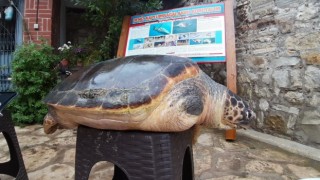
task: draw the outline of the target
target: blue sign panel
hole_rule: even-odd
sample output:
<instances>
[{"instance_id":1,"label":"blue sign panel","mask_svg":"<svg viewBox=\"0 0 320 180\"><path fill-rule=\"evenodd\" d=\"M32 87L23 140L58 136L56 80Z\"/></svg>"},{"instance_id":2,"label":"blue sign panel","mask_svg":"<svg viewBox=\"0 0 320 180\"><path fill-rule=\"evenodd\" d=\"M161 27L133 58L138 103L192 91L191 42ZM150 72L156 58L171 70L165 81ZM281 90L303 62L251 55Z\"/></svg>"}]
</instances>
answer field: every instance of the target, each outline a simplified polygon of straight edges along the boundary
<instances>
[{"instance_id":1,"label":"blue sign panel","mask_svg":"<svg viewBox=\"0 0 320 180\"><path fill-rule=\"evenodd\" d=\"M226 60L225 35L224 3L220 3L218 4L213 4L194 6L156 12L133 16L132 15L128 36L126 51L126 56L142 54L164 54L173 55L192 58L196 62L223 62Z\"/></svg>"}]
</instances>

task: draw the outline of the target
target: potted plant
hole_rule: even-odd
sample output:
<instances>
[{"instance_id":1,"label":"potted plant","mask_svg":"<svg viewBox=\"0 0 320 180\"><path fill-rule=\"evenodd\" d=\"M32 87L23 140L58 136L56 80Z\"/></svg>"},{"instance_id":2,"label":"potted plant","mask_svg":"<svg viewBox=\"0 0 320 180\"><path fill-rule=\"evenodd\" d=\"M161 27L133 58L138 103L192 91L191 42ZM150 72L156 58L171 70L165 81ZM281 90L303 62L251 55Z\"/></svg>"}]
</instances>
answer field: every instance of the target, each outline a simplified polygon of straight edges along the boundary
<instances>
[{"instance_id":1,"label":"potted plant","mask_svg":"<svg viewBox=\"0 0 320 180\"><path fill-rule=\"evenodd\" d=\"M64 66L69 66L71 61L72 61L73 55L73 47L70 41L69 41L65 44L64 44L58 48L58 49L60 53L61 62L60 63Z\"/></svg>"},{"instance_id":2,"label":"potted plant","mask_svg":"<svg viewBox=\"0 0 320 180\"><path fill-rule=\"evenodd\" d=\"M85 65L84 62L85 60L88 55L88 51L84 46L83 48L80 44L80 46L74 48L74 55L76 59L76 65L79 67L83 67Z\"/></svg>"}]
</instances>

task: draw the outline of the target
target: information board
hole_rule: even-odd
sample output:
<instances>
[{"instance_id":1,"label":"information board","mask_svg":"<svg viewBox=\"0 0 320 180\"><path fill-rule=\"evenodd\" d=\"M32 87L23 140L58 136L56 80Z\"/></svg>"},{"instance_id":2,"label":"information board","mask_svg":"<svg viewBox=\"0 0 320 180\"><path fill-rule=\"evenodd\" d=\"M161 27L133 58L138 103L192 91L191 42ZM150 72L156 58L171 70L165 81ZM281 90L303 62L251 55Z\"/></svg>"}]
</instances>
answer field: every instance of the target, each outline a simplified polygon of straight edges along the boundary
<instances>
[{"instance_id":1,"label":"information board","mask_svg":"<svg viewBox=\"0 0 320 180\"><path fill-rule=\"evenodd\" d=\"M219 3L217 4L211 4L194 6L168 10L133 16L131 17L128 34L126 45L125 56L147 54L157 54L181 56L190 58L196 62L226 62L225 25L225 15L224 17L225 8L223 3Z\"/></svg>"}]
</instances>

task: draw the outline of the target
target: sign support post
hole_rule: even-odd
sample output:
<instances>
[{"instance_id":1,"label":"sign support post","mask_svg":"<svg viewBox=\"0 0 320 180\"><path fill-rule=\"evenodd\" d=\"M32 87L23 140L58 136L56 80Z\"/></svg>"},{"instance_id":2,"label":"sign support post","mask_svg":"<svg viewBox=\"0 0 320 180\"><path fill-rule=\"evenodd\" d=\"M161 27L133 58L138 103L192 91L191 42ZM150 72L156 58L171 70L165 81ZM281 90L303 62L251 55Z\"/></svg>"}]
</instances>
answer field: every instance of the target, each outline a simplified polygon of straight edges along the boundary
<instances>
[{"instance_id":1,"label":"sign support post","mask_svg":"<svg viewBox=\"0 0 320 180\"><path fill-rule=\"evenodd\" d=\"M225 14L227 18L226 19L226 44L227 58L226 62L227 76L227 86L232 92L236 94L237 92L236 80L237 78L236 64L235 35L234 19L233 14L233 0L225 0Z\"/></svg>"},{"instance_id":2,"label":"sign support post","mask_svg":"<svg viewBox=\"0 0 320 180\"><path fill-rule=\"evenodd\" d=\"M236 63L235 32L234 22L233 5L233 0L225 0L225 7L226 25L225 23L226 29L226 60L227 80L227 86L232 92L236 94L237 92L237 86L236 82L237 78ZM236 136L236 132L235 128L230 130L226 130L225 135L226 140L235 140Z\"/></svg>"},{"instance_id":3,"label":"sign support post","mask_svg":"<svg viewBox=\"0 0 320 180\"><path fill-rule=\"evenodd\" d=\"M123 19L122 27L121 31L121 35L120 35L118 47L117 54L117 58L124 57L125 55L126 46L128 35L129 30L130 22L131 17L129 16L125 16Z\"/></svg>"}]
</instances>

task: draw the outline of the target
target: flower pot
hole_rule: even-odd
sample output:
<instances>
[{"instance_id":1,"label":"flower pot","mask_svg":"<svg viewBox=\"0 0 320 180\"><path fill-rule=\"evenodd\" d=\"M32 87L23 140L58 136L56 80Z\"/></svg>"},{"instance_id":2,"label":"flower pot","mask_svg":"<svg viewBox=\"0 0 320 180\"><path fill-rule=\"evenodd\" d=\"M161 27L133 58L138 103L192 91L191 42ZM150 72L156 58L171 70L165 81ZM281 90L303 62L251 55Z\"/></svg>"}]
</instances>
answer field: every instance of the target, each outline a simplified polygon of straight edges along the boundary
<instances>
[{"instance_id":1,"label":"flower pot","mask_svg":"<svg viewBox=\"0 0 320 180\"><path fill-rule=\"evenodd\" d=\"M69 65L69 61L67 59L63 59L60 61L61 65L65 67Z\"/></svg>"}]
</instances>

